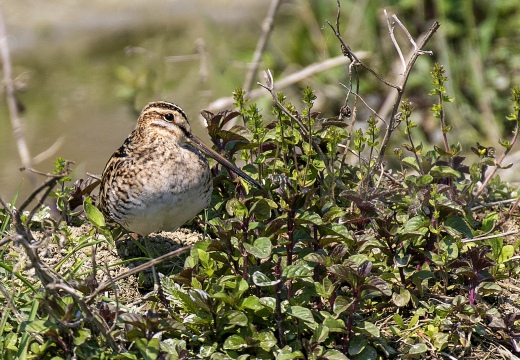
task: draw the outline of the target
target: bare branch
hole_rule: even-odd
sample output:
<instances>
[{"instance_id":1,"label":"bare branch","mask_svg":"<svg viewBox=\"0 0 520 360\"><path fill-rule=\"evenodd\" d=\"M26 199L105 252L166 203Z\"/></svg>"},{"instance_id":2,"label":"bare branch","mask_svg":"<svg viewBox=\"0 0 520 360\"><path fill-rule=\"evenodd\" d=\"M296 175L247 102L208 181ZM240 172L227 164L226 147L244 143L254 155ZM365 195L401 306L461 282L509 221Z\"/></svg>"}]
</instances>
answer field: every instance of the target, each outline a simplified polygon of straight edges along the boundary
<instances>
[{"instance_id":1,"label":"bare branch","mask_svg":"<svg viewBox=\"0 0 520 360\"><path fill-rule=\"evenodd\" d=\"M387 121L383 118L371 107L370 107L362 97L354 91L350 89L348 91L350 92L360 99L363 103L374 115L375 116L387 125L388 125ZM347 88L345 85L340 83L340 85L345 86L343 87Z\"/></svg>"},{"instance_id":2,"label":"bare branch","mask_svg":"<svg viewBox=\"0 0 520 360\"><path fill-rule=\"evenodd\" d=\"M102 282L86 299L87 303L88 302L93 299L100 293L114 284L119 281L144 270L157 265L167 260L178 256L186 252L191 250L193 246L186 246L179 249L170 252L166 254L151 260L134 268L119 275L107 281Z\"/></svg>"},{"instance_id":3,"label":"bare branch","mask_svg":"<svg viewBox=\"0 0 520 360\"><path fill-rule=\"evenodd\" d=\"M32 201L36 199L40 192L47 188L51 190L59 180L70 173L70 170L67 168L65 172L58 174L53 174L43 173L33 169L27 169L29 173L34 174L38 174L46 176L48 179L34 190L22 204L17 211L23 212ZM39 199L39 204L43 204L44 196ZM30 218L27 220L30 221Z\"/></svg>"},{"instance_id":4,"label":"bare branch","mask_svg":"<svg viewBox=\"0 0 520 360\"><path fill-rule=\"evenodd\" d=\"M207 53L204 40L203 38L197 38L195 42L195 47L200 59L199 64L199 80L203 83L207 81L209 76L209 73L207 65Z\"/></svg>"},{"instance_id":5,"label":"bare branch","mask_svg":"<svg viewBox=\"0 0 520 360\"><path fill-rule=\"evenodd\" d=\"M60 136L51 146L42 152L35 156L34 155L33 162L34 164L38 164L48 159L56 154L59 149L60 149L64 142L65 137L64 136Z\"/></svg>"},{"instance_id":6,"label":"bare branch","mask_svg":"<svg viewBox=\"0 0 520 360\"><path fill-rule=\"evenodd\" d=\"M262 32L261 36L258 41L251 65L251 67L246 75L245 81L243 87L243 89L246 93L250 91L254 83L254 78L255 78L259 68L261 59L264 52L274 25L274 19L278 9L281 3L281 0L272 0L266 17L263 22L262 27Z\"/></svg>"},{"instance_id":7,"label":"bare branch","mask_svg":"<svg viewBox=\"0 0 520 360\"><path fill-rule=\"evenodd\" d=\"M505 199L507 200L495 201L497 202L484 203L477 206L471 208L472 213L473 212L480 209L487 207L495 206L500 205L508 204L509 203L513 203L517 201L516 199Z\"/></svg>"},{"instance_id":8,"label":"bare branch","mask_svg":"<svg viewBox=\"0 0 520 360\"><path fill-rule=\"evenodd\" d=\"M327 20L328 25L329 25L340 42L341 43L344 56L346 56L353 62L355 66L361 66L371 73L379 80L388 86L397 89L399 92L401 89L400 87L389 82L384 79L380 76L371 68L362 62L352 51L349 46L345 43L340 34L334 26Z\"/></svg>"},{"instance_id":9,"label":"bare branch","mask_svg":"<svg viewBox=\"0 0 520 360\"><path fill-rule=\"evenodd\" d=\"M479 241L486 240L494 238L517 234L520 231L516 230L512 230L502 233L485 236L470 238L466 238L461 240L463 244L464 243Z\"/></svg>"},{"instance_id":10,"label":"bare branch","mask_svg":"<svg viewBox=\"0 0 520 360\"><path fill-rule=\"evenodd\" d=\"M482 193L499 168L501 167L502 163L511 150L515 144L517 142L520 130L519 127L520 124L517 122L513 138L511 141L510 146L508 147L497 161L495 161L495 165L492 170L487 176L475 195L471 203L473 203ZM517 118L520 118L520 111L517 111Z\"/></svg>"},{"instance_id":11,"label":"bare branch","mask_svg":"<svg viewBox=\"0 0 520 360\"><path fill-rule=\"evenodd\" d=\"M517 197L517 198L508 213L508 216L511 216L514 212L518 206L518 205L520 201L520 197Z\"/></svg>"},{"instance_id":12,"label":"bare branch","mask_svg":"<svg viewBox=\"0 0 520 360\"><path fill-rule=\"evenodd\" d=\"M333 68L347 64L350 60L343 56L338 56L324 61L312 64L279 80L276 84L278 91L295 83L299 82L316 74ZM224 97L216 100L209 104L207 109L213 112L222 110L228 108L233 105L234 102L233 97ZM244 98L253 99L265 95L264 89L256 89L246 93ZM364 58L368 57L368 52L361 52L356 55L360 58Z\"/></svg>"},{"instance_id":13,"label":"bare branch","mask_svg":"<svg viewBox=\"0 0 520 360\"><path fill-rule=\"evenodd\" d=\"M0 55L3 71L3 84L6 90L6 94L12 129L17 146L19 156L23 167L31 167L31 157L25 138L21 122L19 116L17 102L15 96L15 90L12 75L12 69L8 45L6 30L2 12L0 7ZM30 182L34 185L36 184L36 177L33 175L29 175Z\"/></svg>"},{"instance_id":14,"label":"bare branch","mask_svg":"<svg viewBox=\"0 0 520 360\"><path fill-rule=\"evenodd\" d=\"M392 42L394 45L401 61L403 69L403 73L406 69L406 63L404 57L395 37L394 30L394 26L390 23L390 19L388 16L386 9L385 8L384 12L386 19L389 32Z\"/></svg>"},{"instance_id":15,"label":"bare branch","mask_svg":"<svg viewBox=\"0 0 520 360\"><path fill-rule=\"evenodd\" d=\"M277 95L275 91L275 87L273 78L269 69L263 73L267 84L264 84L259 83L257 84L269 91L273 99L273 101L277 107L294 121L299 126L303 136L308 136L310 130L306 128L299 118L293 114L284 106L278 101ZM347 190L346 189L345 185L335 177L333 172L330 167L327 158L318 144L315 139L311 139L310 143L313 148L324 162L327 173L334 179L337 186L343 190Z\"/></svg>"},{"instance_id":16,"label":"bare branch","mask_svg":"<svg viewBox=\"0 0 520 360\"><path fill-rule=\"evenodd\" d=\"M288 116L297 123L305 137L308 133L308 130L298 117L294 116L288 109L279 102L276 93L274 89L274 83L272 75L269 69L263 73L266 81L266 85L259 83L257 84L269 91L272 96L273 100L277 107L278 107Z\"/></svg>"},{"instance_id":17,"label":"bare branch","mask_svg":"<svg viewBox=\"0 0 520 360\"><path fill-rule=\"evenodd\" d=\"M395 14L392 17L405 33L408 39L414 48L414 50L417 50L417 45L416 43L407 29L401 22ZM385 11L385 16L386 14L386 9Z\"/></svg>"},{"instance_id":18,"label":"bare branch","mask_svg":"<svg viewBox=\"0 0 520 360\"><path fill-rule=\"evenodd\" d=\"M207 52L205 47L205 43L203 38L196 38L194 45L196 54L182 55L178 55L168 56L164 57L164 61L168 63L173 63L189 61L194 61L199 60L199 81L203 83L207 81L209 74L207 63ZM149 55L147 56L156 57L157 55L148 51L148 50L140 48L131 48L136 53L143 53ZM137 49L140 51L135 51Z\"/></svg>"},{"instance_id":19,"label":"bare branch","mask_svg":"<svg viewBox=\"0 0 520 360\"><path fill-rule=\"evenodd\" d=\"M396 98L395 98L387 128L381 144L380 153L377 162L378 167L383 162L383 158L385 155L386 149L390 140L390 136L395 129L395 125L398 120L397 114L398 114L401 101L410 73L418 57L423 54L428 53L422 50L423 48L440 26L439 22L434 22L431 26L428 31L418 44L409 61L408 62L400 84L397 88L398 92Z\"/></svg>"}]
</instances>

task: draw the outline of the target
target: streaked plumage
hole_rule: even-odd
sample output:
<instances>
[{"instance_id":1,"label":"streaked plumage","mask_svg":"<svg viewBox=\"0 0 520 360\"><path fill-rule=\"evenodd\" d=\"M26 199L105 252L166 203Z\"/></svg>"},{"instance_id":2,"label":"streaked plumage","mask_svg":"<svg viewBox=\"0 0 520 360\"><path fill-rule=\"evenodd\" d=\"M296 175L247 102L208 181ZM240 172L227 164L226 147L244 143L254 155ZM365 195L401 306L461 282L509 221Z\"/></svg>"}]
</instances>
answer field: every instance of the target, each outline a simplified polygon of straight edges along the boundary
<instances>
[{"instance_id":1,"label":"streaked plumage","mask_svg":"<svg viewBox=\"0 0 520 360\"><path fill-rule=\"evenodd\" d=\"M202 210L209 205L212 191L212 181L209 167L205 155L211 156L256 186L261 186L228 161L209 148L193 135L186 114L179 106L167 102L154 102L149 104L142 110L136 127L117 151L112 155L103 171L99 197L99 207L106 217L133 232L145 236L153 232L163 230L172 231L193 218Z\"/></svg>"}]
</instances>

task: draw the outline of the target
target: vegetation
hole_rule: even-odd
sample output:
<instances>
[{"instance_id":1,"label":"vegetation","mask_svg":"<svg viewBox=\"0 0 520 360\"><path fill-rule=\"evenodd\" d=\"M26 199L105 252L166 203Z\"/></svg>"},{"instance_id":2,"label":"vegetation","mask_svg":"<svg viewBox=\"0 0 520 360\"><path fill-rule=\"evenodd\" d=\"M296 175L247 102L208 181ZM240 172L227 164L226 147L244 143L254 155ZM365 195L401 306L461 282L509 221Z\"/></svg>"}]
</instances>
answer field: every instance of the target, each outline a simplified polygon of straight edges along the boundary
<instances>
[{"instance_id":1,"label":"vegetation","mask_svg":"<svg viewBox=\"0 0 520 360\"><path fill-rule=\"evenodd\" d=\"M399 94L392 113L384 120L375 112L361 119L362 98L358 95L370 69L351 52L339 33L339 20L331 26L344 53L352 62L341 108L334 117L325 117L313 109L319 98L311 87L303 87L298 103L274 91L274 79L268 70L262 87L272 96L273 106L263 112L238 88L233 92L234 108L215 113L204 111L210 138L217 150L244 163L243 170L261 182L265 189L256 189L223 169L213 166L215 184L211 207L201 215L205 239L192 247L175 250L158 261L184 256L182 265L163 270L162 291L129 302L119 299L117 284L137 271L107 278L108 268L116 264L96 265L95 256L98 246L113 248L128 235L108 226L89 195L94 187L91 183L70 184L68 161L57 159L54 171L27 200L1 204L0 298L5 303L0 321L0 354L7 359L185 359L189 358L234 359L291 359L462 358L474 353L477 346L481 351L520 352L519 308L505 302L507 291L516 287L506 281L520 272L515 256L519 243L510 241L517 207L504 210L504 205L519 195L496 175L517 140L520 123L520 88L514 86L509 97L510 114L502 126L512 130L496 149L476 143L469 149L463 146L448 111L453 100L444 66L435 63L430 70L430 85L416 97L431 96L430 112L442 137L439 144L428 145L423 140L414 119L414 104L404 93L410 73L404 73L401 84L386 84ZM43 256L48 244L58 244L63 249L60 261L49 267ZM43 202L49 196L55 198L61 219L53 220ZM80 238L71 231L77 224L89 228ZM391 150L383 151L397 137L405 142ZM85 251L93 255L92 266L86 267ZM123 265L133 265L141 259L122 260ZM141 265L140 270L158 263L157 259ZM414 54L425 54L420 41ZM76 204L83 204L84 213L78 210ZM472 151L472 162L464 157Z\"/></svg>"}]
</instances>

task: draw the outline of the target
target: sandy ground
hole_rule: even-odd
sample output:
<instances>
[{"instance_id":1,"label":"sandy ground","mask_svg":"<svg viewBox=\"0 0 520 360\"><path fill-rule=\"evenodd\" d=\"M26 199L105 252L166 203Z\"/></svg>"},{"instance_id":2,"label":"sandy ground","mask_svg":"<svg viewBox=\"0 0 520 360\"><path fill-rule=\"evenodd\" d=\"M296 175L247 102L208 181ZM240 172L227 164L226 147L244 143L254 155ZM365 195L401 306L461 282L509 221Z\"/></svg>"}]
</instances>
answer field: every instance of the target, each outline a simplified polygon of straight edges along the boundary
<instances>
[{"instance_id":1,"label":"sandy ground","mask_svg":"<svg viewBox=\"0 0 520 360\"><path fill-rule=\"evenodd\" d=\"M68 279L73 271L75 278L87 278L95 273L97 282L107 281L130 270L146 261L147 255L139 248L145 246L150 257L155 258L185 246L189 246L202 239L202 235L189 229L180 229L174 232L163 232L150 235L146 242L142 239L135 239L129 235L125 235L115 242L115 247L111 246L107 241L103 241L96 245L87 246L77 251L71 251L92 233L92 228L90 224L85 224L80 227L69 227L71 238L77 239L74 244L61 246L50 238L45 239L42 232L33 232L37 240L44 241L45 245L39 248L42 260L51 267L57 270L59 274ZM153 279L151 270L146 270L136 275L132 275L118 282L116 287L117 299L123 303L140 300L144 294L153 288ZM165 275L179 272L184 266L184 261L186 254L166 261L156 267L158 272ZM116 294L112 291L107 291L105 295L114 298ZM91 237L89 241L95 240ZM80 268L76 269L80 263Z\"/></svg>"}]
</instances>

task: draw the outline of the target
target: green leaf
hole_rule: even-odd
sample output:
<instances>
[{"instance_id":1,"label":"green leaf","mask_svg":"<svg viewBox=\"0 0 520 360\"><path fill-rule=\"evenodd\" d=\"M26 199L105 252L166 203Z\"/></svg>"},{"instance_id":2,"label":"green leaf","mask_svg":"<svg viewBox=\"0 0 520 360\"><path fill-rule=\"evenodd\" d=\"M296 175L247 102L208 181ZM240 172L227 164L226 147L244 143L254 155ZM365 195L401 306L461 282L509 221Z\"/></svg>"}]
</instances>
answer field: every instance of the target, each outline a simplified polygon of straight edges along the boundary
<instances>
[{"instance_id":1,"label":"green leaf","mask_svg":"<svg viewBox=\"0 0 520 360\"><path fill-rule=\"evenodd\" d=\"M305 256L303 260L310 262L314 262L327 267L332 265L332 259L328 256L322 253L318 253L314 252L315 253L310 253Z\"/></svg>"},{"instance_id":2,"label":"green leaf","mask_svg":"<svg viewBox=\"0 0 520 360\"><path fill-rule=\"evenodd\" d=\"M224 323L233 325L242 326L246 326L248 323L248 319L246 315L243 312L235 310L230 310L232 311L228 311L223 314L222 319Z\"/></svg>"},{"instance_id":3,"label":"green leaf","mask_svg":"<svg viewBox=\"0 0 520 360\"><path fill-rule=\"evenodd\" d=\"M481 295L485 296L485 295L501 293L502 292L502 288L497 284L493 282L481 282L476 289L477 292Z\"/></svg>"},{"instance_id":4,"label":"green leaf","mask_svg":"<svg viewBox=\"0 0 520 360\"><path fill-rule=\"evenodd\" d=\"M227 350L238 350L243 349L248 347L248 345L245 339L238 335L235 334L230 336L224 341L223 348Z\"/></svg>"},{"instance_id":5,"label":"green leaf","mask_svg":"<svg viewBox=\"0 0 520 360\"><path fill-rule=\"evenodd\" d=\"M316 282L314 282L315 290L318 295L324 298L329 298L332 294L334 292L335 288L331 280L327 277L325 278L324 278L322 283Z\"/></svg>"},{"instance_id":6,"label":"green leaf","mask_svg":"<svg viewBox=\"0 0 520 360\"><path fill-rule=\"evenodd\" d=\"M419 230L424 228L428 228L430 221L427 217L421 216L415 216L407 221L404 227L403 232L415 232Z\"/></svg>"},{"instance_id":7,"label":"green leaf","mask_svg":"<svg viewBox=\"0 0 520 360\"><path fill-rule=\"evenodd\" d=\"M439 352L440 351L446 346L446 345L450 340L450 335L452 334L446 333L438 333L434 335L434 340L433 344Z\"/></svg>"},{"instance_id":8,"label":"green leaf","mask_svg":"<svg viewBox=\"0 0 520 360\"><path fill-rule=\"evenodd\" d=\"M255 296L248 296L247 298L243 299L239 302L239 308L242 309L250 309L254 311L258 311L263 309L264 307L260 302L260 300Z\"/></svg>"},{"instance_id":9,"label":"green leaf","mask_svg":"<svg viewBox=\"0 0 520 360\"><path fill-rule=\"evenodd\" d=\"M318 344L323 342L328 339L329 331L329 329L321 324L320 323L316 329L315 329L310 341L312 342L310 343L316 343Z\"/></svg>"},{"instance_id":10,"label":"green leaf","mask_svg":"<svg viewBox=\"0 0 520 360\"><path fill-rule=\"evenodd\" d=\"M415 158L416 157L409 156L404 158L403 157L402 162L403 164L408 166L412 168L418 172L420 172L420 170Z\"/></svg>"},{"instance_id":11,"label":"green leaf","mask_svg":"<svg viewBox=\"0 0 520 360\"><path fill-rule=\"evenodd\" d=\"M250 254L254 256L259 259L264 259L268 258L271 254L272 250L272 244L269 238L265 237L261 237L254 240L252 245L248 243L243 244L245 250Z\"/></svg>"},{"instance_id":12,"label":"green leaf","mask_svg":"<svg viewBox=\"0 0 520 360\"><path fill-rule=\"evenodd\" d=\"M420 279L421 280L425 280L431 278L435 278L435 274L431 271L427 270L421 270L416 272L411 276L414 278Z\"/></svg>"},{"instance_id":13,"label":"green leaf","mask_svg":"<svg viewBox=\"0 0 520 360\"><path fill-rule=\"evenodd\" d=\"M91 334L90 330L85 328L81 328L83 329L79 329L76 331L74 333L73 341L74 345L79 346L83 344L87 340L90 338Z\"/></svg>"},{"instance_id":14,"label":"green leaf","mask_svg":"<svg viewBox=\"0 0 520 360\"><path fill-rule=\"evenodd\" d=\"M294 317L302 320L310 324L316 324L316 321L315 321L313 316L311 310L305 307L299 306L291 306L287 308L287 313Z\"/></svg>"},{"instance_id":15,"label":"green leaf","mask_svg":"<svg viewBox=\"0 0 520 360\"><path fill-rule=\"evenodd\" d=\"M350 340L348 351L349 355L354 356L358 355L364 350L368 343L368 340L366 336L355 336Z\"/></svg>"},{"instance_id":16,"label":"green leaf","mask_svg":"<svg viewBox=\"0 0 520 360\"><path fill-rule=\"evenodd\" d=\"M418 178L417 181L417 185L422 186L430 184L433 180L433 176L432 176L429 174L425 174L425 175Z\"/></svg>"},{"instance_id":17,"label":"green leaf","mask_svg":"<svg viewBox=\"0 0 520 360\"><path fill-rule=\"evenodd\" d=\"M229 294L222 292L217 292L212 295L213 300L214 299L216 299L221 300L221 301L233 306L236 302L235 301Z\"/></svg>"},{"instance_id":18,"label":"green leaf","mask_svg":"<svg viewBox=\"0 0 520 360\"><path fill-rule=\"evenodd\" d=\"M212 300L209 294L202 290L198 289L193 289L189 291L189 294L190 298L194 301L196 305L208 312L212 313Z\"/></svg>"},{"instance_id":19,"label":"green leaf","mask_svg":"<svg viewBox=\"0 0 520 360\"><path fill-rule=\"evenodd\" d=\"M334 314L339 315L343 313L345 311L349 309L353 302L353 300L349 300L345 297L341 295L336 298L336 299L334 303L334 309L333 307Z\"/></svg>"},{"instance_id":20,"label":"green leaf","mask_svg":"<svg viewBox=\"0 0 520 360\"><path fill-rule=\"evenodd\" d=\"M264 351L268 352L272 351L272 348L276 346L277 342L278 342L275 336L271 331L267 330L263 330L258 333L257 338L259 345Z\"/></svg>"},{"instance_id":21,"label":"green leaf","mask_svg":"<svg viewBox=\"0 0 520 360\"><path fill-rule=\"evenodd\" d=\"M461 234L467 238L473 238L473 235L471 229L463 218L458 216L449 216L444 223L444 229L451 235L457 235Z\"/></svg>"},{"instance_id":22,"label":"green leaf","mask_svg":"<svg viewBox=\"0 0 520 360\"><path fill-rule=\"evenodd\" d=\"M333 317L328 313L326 313L325 318L323 321L323 325L327 327L329 330L329 332L337 332L344 333L345 331L345 324L343 320L341 319L336 319ZM324 312L322 312L321 315L324 315Z\"/></svg>"},{"instance_id":23,"label":"green leaf","mask_svg":"<svg viewBox=\"0 0 520 360\"><path fill-rule=\"evenodd\" d=\"M331 349L333 350L327 350L320 358L332 360L348 360L348 357L344 355L344 354L337 350Z\"/></svg>"},{"instance_id":24,"label":"green leaf","mask_svg":"<svg viewBox=\"0 0 520 360\"><path fill-rule=\"evenodd\" d=\"M457 241L452 239L450 240L447 236L445 239L440 242L439 247L441 251L441 253L445 252L448 256L448 260L454 259L458 258L459 254L459 249L457 243Z\"/></svg>"},{"instance_id":25,"label":"green leaf","mask_svg":"<svg viewBox=\"0 0 520 360\"><path fill-rule=\"evenodd\" d=\"M406 329L406 326L402 317L399 313L395 313L393 316L394 321L397 325L398 326L402 329Z\"/></svg>"},{"instance_id":26,"label":"green leaf","mask_svg":"<svg viewBox=\"0 0 520 360\"><path fill-rule=\"evenodd\" d=\"M143 338L138 338L134 340L136 346L145 360L154 360L158 357L159 351L159 339L157 338L153 338L149 341Z\"/></svg>"},{"instance_id":27,"label":"green leaf","mask_svg":"<svg viewBox=\"0 0 520 360\"><path fill-rule=\"evenodd\" d=\"M288 279L301 278L306 277L310 277L314 274L312 269L305 265L289 265L283 269L282 276L283 278Z\"/></svg>"},{"instance_id":28,"label":"green leaf","mask_svg":"<svg viewBox=\"0 0 520 360\"><path fill-rule=\"evenodd\" d=\"M276 357L276 360L285 360L300 359L304 359L306 358L302 352L300 351L293 351L291 347L287 346L285 346Z\"/></svg>"},{"instance_id":29,"label":"green leaf","mask_svg":"<svg viewBox=\"0 0 520 360\"><path fill-rule=\"evenodd\" d=\"M428 351L428 347L423 343L418 343L411 346L408 352L410 354L421 354Z\"/></svg>"},{"instance_id":30,"label":"green leaf","mask_svg":"<svg viewBox=\"0 0 520 360\"><path fill-rule=\"evenodd\" d=\"M268 277L264 274L259 271L255 271L252 276L253 283L258 286L272 286L277 284L282 280L275 280L273 281Z\"/></svg>"},{"instance_id":31,"label":"green leaf","mask_svg":"<svg viewBox=\"0 0 520 360\"><path fill-rule=\"evenodd\" d=\"M483 220L482 219L482 224L481 231L484 233L491 231L494 225L498 219L499 218L497 212L491 212L487 214L486 214Z\"/></svg>"},{"instance_id":32,"label":"green leaf","mask_svg":"<svg viewBox=\"0 0 520 360\"><path fill-rule=\"evenodd\" d=\"M296 221L297 224L305 224L322 225L323 223L321 217L317 214L313 212L309 211L305 211L297 216Z\"/></svg>"},{"instance_id":33,"label":"green leaf","mask_svg":"<svg viewBox=\"0 0 520 360\"><path fill-rule=\"evenodd\" d=\"M100 228L105 226L106 225L104 216L103 215L100 210L89 202L90 201L85 201L83 205L85 213L87 217L87 218L95 227Z\"/></svg>"},{"instance_id":34,"label":"green leaf","mask_svg":"<svg viewBox=\"0 0 520 360\"><path fill-rule=\"evenodd\" d=\"M419 319L419 315L417 314L415 314L410 320L410 321L408 325L408 329L410 329L414 327L415 326Z\"/></svg>"},{"instance_id":35,"label":"green leaf","mask_svg":"<svg viewBox=\"0 0 520 360\"><path fill-rule=\"evenodd\" d=\"M31 333L35 333L42 334L50 330L54 330L56 331L60 328L54 323L48 320L33 320L35 321L26 322L22 322L21 330L26 331Z\"/></svg>"},{"instance_id":36,"label":"green leaf","mask_svg":"<svg viewBox=\"0 0 520 360\"><path fill-rule=\"evenodd\" d=\"M367 345L360 354L359 354L354 358L357 360L369 360L378 359L378 354L374 347Z\"/></svg>"},{"instance_id":37,"label":"green leaf","mask_svg":"<svg viewBox=\"0 0 520 360\"><path fill-rule=\"evenodd\" d=\"M271 216L271 210L272 206L270 200L266 199L260 199L252 205L251 210L250 208L250 213L253 214L258 221L269 220ZM275 206L276 208L276 204L274 204Z\"/></svg>"},{"instance_id":38,"label":"green leaf","mask_svg":"<svg viewBox=\"0 0 520 360\"><path fill-rule=\"evenodd\" d=\"M226 202L226 211L227 211L229 215L234 216L239 219L241 220L245 219L248 215L249 213L247 207L241 202L237 199L233 198Z\"/></svg>"},{"instance_id":39,"label":"green leaf","mask_svg":"<svg viewBox=\"0 0 520 360\"><path fill-rule=\"evenodd\" d=\"M513 257L514 253L514 246L512 245L506 245L502 247L499 258L498 259L498 263L503 263L509 260Z\"/></svg>"},{"instance_id":40,"label":"green leaf","mask_svg":"<svg viewBox=\"0 0 520 360\"><path fill-rule=\"evenodd\" d=\"M374 324L370 322L366 321L362 321L355 327L361 332L371 336L375 338L379 338L380 336L380 329Z\"/></svg>"},{"instance_id":41,"label":"green leaf","mask_svg":"<svg viewBox=\"0 0 520 360\"><path fill-rule=\"evenodd\" d=\"M409 302L411 298L410 292L406 289L401 287L399 293L394 292L392 295L392 300L395 305L399 307L403 307L407 305Z\"/></svg>"},{"instance_id":42,"label":"green leaf","mask_svg":"<svg viewBox=\"0 0 520 360\"><path fill-rule=\"evenodd\" d=\"M259 299L260 304L267 308L271 309L273 311L275 310L276 304L276 299L272 297L263 297Z\"/></svg>"},{"instance_id":43,"label":"green leaf","mask_svg":"<svg viewBox=\"0 0 520 360\"><path fill-rule=\"evenodd\" d=\"M233 296L237 299L239 299L242 295L245 292L249 289L249 285L248 282L241 277L231 277L235 279L234 280L231 286L234 286Z\"/></svg>"},{"instance_id":44,"label":"green leaf","mask_svg":"<svg viewBox=\"0 0 520 360\"><path fill-rule=\"evenodd\" d=\"M462 175L461 174L460 172L448 166L438 165L431 167L430 174L433 176L437 178L443 178L441 177L450 178L458 178Z\"/></svg>"}]
</instances>

